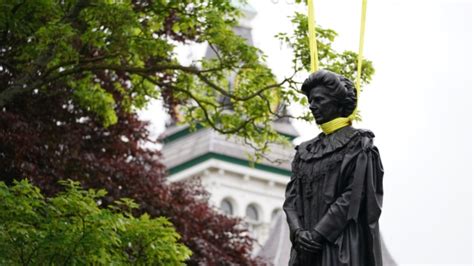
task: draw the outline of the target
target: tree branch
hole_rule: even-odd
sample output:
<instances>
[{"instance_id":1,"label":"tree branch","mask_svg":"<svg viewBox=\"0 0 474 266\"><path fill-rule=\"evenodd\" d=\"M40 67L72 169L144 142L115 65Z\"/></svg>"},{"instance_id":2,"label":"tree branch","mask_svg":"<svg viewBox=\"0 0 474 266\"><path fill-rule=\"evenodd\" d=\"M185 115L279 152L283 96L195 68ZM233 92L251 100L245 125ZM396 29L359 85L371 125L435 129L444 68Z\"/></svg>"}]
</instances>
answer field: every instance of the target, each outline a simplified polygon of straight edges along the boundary
<instances>
[{"instance_id":1,"label":"tree branch","mask_svg":"<svg viewBox=\"0 0 474 266\"><path fill-rule=\"evenodd\" d=\"M79 65L76 67L60 72L54 76L48 77L53 70L49 70L46 76L37 79L29 84L27 83L28 77L21 80L0 93L0 107L2 107L16 95L30 91L36 88L40 88L49 82L53 82L64 77L86 71L105 70L122 71L142 75L148 75L167 70L177 70L196 75L200 80L213 89L235 101L246 101L255 97L267 90L277 87L279 87L288 82L291 82L293 76L285 79L279 83L268 85L251 94L244 97L240 97L230 93L216 84L206 77L205 73L210 70L201 70L194 66L185 66L177 64L164 64L151 66L146 68L120 65L98 64L89 64L95 61L93 58L91 62L83 61L86 65ZM52 68L59 69L58 65ZM67 62L62 64L68 64ZM100 58L96 60L101 60Z\"/></svg>"},{"instance_id":2,"label":"tree branch","mask_svg":"<svg viewBox=\"0 0 474 266\"><path fill-rule=\"evenodd\" d=\"M28 71L26 71L17 79L18 81L0 93L0 107L4 106L17 95L30 91L37 87L37 80L41 80L38 74L50 61L53 57L55 53L56 45L49 45L46 51L37 57L31 65L34 66ZM70 11L63 19L69 23L72 23L76 20L80 13L83 9L90 5L90 0L79 0Z\"/></svg>"},{"instance_id":3,"label":"tree branch","mask_svg":"<svg viewBox=\"0 0 474 266\"><path fill-rule=\"evenodd\" d=\"M218 132L224 134L233 134L238 133L241 129L245 128L245 126L255 120L256 119L250 119L245 121L237 127L232 129L226 130L223 129L218 127L216 123L212 120L209 114L207 108L202 104L205 103L209 104L215 107L217 107L216 105L207 101L200 99L199 99L189 91L172 86L171 86L173 89L182 92L186 94L192 99L196 102L203 112L204 114L205 120L211 127L212 128ZM145 79L158 86L164 85L160 83L146 76L145 75ZM167 83L166 86L170 86Z\"/></svg>"}]
</instances>

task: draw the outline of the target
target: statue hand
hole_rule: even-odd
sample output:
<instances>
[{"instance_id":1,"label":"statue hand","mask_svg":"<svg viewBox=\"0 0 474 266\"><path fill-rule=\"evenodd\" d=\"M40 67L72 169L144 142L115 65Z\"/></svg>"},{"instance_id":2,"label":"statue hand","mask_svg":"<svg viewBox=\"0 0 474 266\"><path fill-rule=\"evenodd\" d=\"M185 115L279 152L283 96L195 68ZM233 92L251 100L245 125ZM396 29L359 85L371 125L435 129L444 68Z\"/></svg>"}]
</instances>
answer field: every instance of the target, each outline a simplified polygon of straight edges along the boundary
<instances>
[{"instance_id":1,"label":"statue hand","mask_svg":"<svg viewBox=\"0 0 474 266\"><path fill-rule=\"evenodd\" d=\"M311 233L312 240L317 243L322 244L324 243L325 239L320 233L315 230L312 230Z\"/></svg>"},{"instance_id":2,"label":"statue hand","mask_svg":"<svg viewBox=\"0 0 474 266\"><path fill-rule=\"evenodd\" d=\"M306 230L302 230L297 232L296 237L296 247L307 252L315 253L321 251L322 247L322 244L315 241L313 239L311 232Z\"/></svg>"}]
</instances>

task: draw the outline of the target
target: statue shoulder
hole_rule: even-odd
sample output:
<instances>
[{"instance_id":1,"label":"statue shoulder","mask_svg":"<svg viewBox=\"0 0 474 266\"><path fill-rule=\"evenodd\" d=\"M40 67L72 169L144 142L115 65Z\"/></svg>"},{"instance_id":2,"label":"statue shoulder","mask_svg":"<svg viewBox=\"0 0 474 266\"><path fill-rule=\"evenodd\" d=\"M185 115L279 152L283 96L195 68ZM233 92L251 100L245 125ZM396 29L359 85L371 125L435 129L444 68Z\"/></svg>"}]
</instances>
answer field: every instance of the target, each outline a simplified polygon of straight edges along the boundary
<instances>
[{"instance_id":1,"label":"statue shoulder","mask_svg":"<svg viewBox=\"0 0 474 266\"><path fill-rule=\"evenodd\" d=\"M300 144L295 146L295 149L297 154L302 152L306 150L306 147L314 143L319 139L319 135L314 138L307 141L305 141L301 143Z\"/></svg>"},{"instance_id":2,"label":"statue shoulder","mask_svg":"<svg viewBox=\"0 0 474 266\"><path fill-rule=\"evenodd\" d=\"M366 129L362 129L358 128L359 129L355 129L361 136L370 138L374 138L375 136L375 134L370 130Z\"/></svg>"},{"instance_id":3,"label":"statue shoulder","mask_svg":"<svg viewBox=\"0 0 474 266\"><path fill-rule=\"evenodd\" d=\"M295 163L301 160L305 160L309 159L311 154L308 150L309 146L317 141L319 137L319 134L318 136L310 140L306 141L303 142L298 145L295 146L295 150L296 150L293 162Z\"/></svg>"},{"instance_id":4,"label":"statue shoulder","mask_svg":"<svg viewBox=\"0 0 474 266\"><path fill-rule=\"evenodd\" d=\"M374 141L375 135L371 130L365 129L354 129L357 131L358 135L355 139L356 147L359 148L360 148L365 151L374 147Z\"/></svg>"},{"instance_id":5,"label":"statue shoulder","mask_svg":"<svg viewBox=\"0 0 474 266\"><path fill-rule=\"evenodd\" d=\"M378 150L374 143L375 134L371 130L363 129L355 129L357 132L356 136L352 140L345 155L345 158L343 164L343 168L347 167L350 163L356 163L356 158L360 155L366 154L366 155L370 154L375 155L374 159L380 158ZM376 159L379 160L381 159Z\"/></svg>"},{"instance_id":6,"label":"statue shoulder","mask_svg":"<svg viewBox=\"0 0 474 266\"><path fill-rule=\"evenodd\" d=\"M295 146L296 154L295 154L296 156L308 153L308 151L307 147L311 145L316 142L319 138L319 135L309 140L301 142L300 144Z\"/></svg>"}]
</instances>

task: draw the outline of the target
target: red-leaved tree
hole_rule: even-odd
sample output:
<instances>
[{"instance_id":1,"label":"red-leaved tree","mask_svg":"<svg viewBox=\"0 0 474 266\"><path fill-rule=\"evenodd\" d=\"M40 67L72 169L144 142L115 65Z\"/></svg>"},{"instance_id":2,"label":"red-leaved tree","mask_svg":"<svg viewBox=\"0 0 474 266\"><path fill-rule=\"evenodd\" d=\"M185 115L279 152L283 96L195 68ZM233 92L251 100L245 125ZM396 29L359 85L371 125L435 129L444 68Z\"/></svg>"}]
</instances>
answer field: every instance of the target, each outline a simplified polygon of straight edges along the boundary
<instances>
[{"instance_id":1,"label":"red-leaved tree","mask_svg":"<svg viewBox=\"0 0 474 266\"><path fill-rule=\"evenodd\" d=\"M85 188L105 188L108 193L102 204L106 205L119 198L126 197L134 199L140 206L138 214L146 212L153 216L165 216L171 220L182 237L182 241L194 252L188 265L228 265L232 264L245 265L253 265L259 263L250 257L252 243L246 231L239 225L239 221L220 214L208 205L206 193L197 182L167 184L164 179L165 170L160 161L160 152L149 150L141 144L149 140L146 123L138 120L136 114L118 110L118 123L106 128L89 113L71 102L67 89L58 87L53 95L36 92L18 97L0 111L0 180L10 182L14 179L27 178L40 187L44 193L51 195L61 189L57 181L66 178L80 181Z\"/></svg>"}]
</instances>

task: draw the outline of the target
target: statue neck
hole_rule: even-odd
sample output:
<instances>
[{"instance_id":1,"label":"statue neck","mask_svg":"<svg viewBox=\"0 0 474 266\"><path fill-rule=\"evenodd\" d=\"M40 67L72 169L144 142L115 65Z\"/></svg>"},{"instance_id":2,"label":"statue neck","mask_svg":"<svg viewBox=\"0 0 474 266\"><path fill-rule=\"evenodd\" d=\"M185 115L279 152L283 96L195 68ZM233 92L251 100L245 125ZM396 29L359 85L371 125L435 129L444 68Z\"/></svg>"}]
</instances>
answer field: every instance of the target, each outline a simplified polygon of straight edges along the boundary
<instances>
[{"instance_id":1,"label":"statue neck","mask_svg":"<svg viewBox=\"0 0 474 266\"><path fill-rule=\"evenodd\" d=\"M339 117L320 125L321 128L323 132L327 135L328 135L336 131L341 128L348 126L352 124L351 122L352 120L348 117Z\"/></svg>"}]
</instances>

